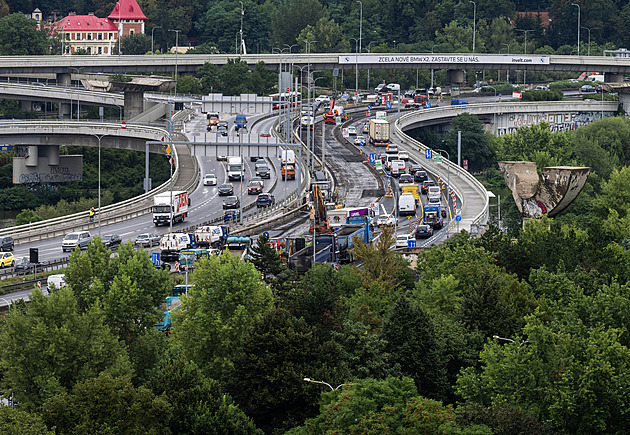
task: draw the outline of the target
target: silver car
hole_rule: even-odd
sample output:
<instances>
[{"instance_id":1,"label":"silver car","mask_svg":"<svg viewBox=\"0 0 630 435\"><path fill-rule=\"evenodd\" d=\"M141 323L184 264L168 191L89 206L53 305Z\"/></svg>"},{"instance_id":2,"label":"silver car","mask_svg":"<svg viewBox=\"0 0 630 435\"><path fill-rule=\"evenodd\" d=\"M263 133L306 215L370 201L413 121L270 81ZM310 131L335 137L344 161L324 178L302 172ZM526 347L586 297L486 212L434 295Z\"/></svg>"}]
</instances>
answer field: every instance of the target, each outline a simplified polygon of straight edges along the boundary
<instances>
[{"instance_id":1,"label":"silver car","mask_svg":"<svg viewBox=\"0 0 630 435\"><path fill-rule=\"evenodd\" d=\"M138 235L134 241L134 245L144 247L151 247L159 245L161 236L155 233L144 233L139 235Z\"/></svg>"}]
</instances>

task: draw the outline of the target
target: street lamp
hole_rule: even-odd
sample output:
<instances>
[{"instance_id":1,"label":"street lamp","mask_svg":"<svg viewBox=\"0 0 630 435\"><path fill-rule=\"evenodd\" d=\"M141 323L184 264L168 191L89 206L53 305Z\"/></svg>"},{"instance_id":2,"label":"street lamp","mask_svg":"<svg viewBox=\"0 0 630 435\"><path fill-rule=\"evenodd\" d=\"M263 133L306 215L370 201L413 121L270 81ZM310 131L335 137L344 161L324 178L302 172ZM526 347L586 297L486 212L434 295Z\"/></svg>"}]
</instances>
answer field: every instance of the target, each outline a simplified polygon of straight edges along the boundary
<instances>
[{"instance_id":1,"label":"street lamp","mask_svg":"<svg viewBox=\"0 0 630 435\"><path fill-rule=\"evenodd\" d=\"M98 232L100 238L101 236L101 140L105 135L101 135L91 134L98 139L98 144L98 227L99 231Z\"/></svg>"},{"instance_id":2,"label":"street lamp","mask_svg":"<svg viewBox=\"0 0 630 435\"><path fill-rule=\"evenodd\" d=\"M358 98L358 48L359 42L360 41L355 38L348 38L355 41L355 98Z\"/></svg>"},{"instance_id":3,"label":"street lamp","mask_svg":"<svg viewBox=\"0 0 630 435\"><path fill-rule=\"evenodd\" d=\"M241 1L238 2L241 4L241 11L240 30L240 44L239 53L242 54L243 54L243 23L244 9L243 2Z\"/></svg>"},{"instance_id":4,"label":"street lamp","mask_svg":"<svg viewBox=\"0 0 630 435\"><path fill-rule=\"evenodd\" d=\"M588 50L587 55L590 56L591 35L591 30L596 30L600 28L590 28L582 26L582 27L580 28L585 29L588 31Z\"/></svg>"},{"instance_id":5,"label":"street lamp","mask_svg":"<svg viewBox=\"0 0 630 435\"><path fill-rule=\"evenodd\" d=\"M450 188L451 190L450 181L450 164L448 164L447 167L447 187L448 185L447 194L447 203L449 211L450 213L451 205L451 201ZM445 153L447 154L447 158L450 163L450 154L446 151L442 149L436 149L434 150L441 153ZM447 229L447 239L448 239L450 232L450 219L448 220ZM495 92L496 94L496 89Z\"/></svg>"},{"instance_id":6,"label":"street lamp","mask_svg":"<svg viewBox=\"0 0 630 435\"><path fill-rule=\"evenodd\" d=\"M370 85L369 87L370 77L370 70L368 67L367 72L367 86L368 92L369 94ZM377 43L380 41L371 41L368 45L368 52L371 53L371 44L373 43Z\"/></svg>"},{"instance_id":7,"label":"street lamp","mask_svg":"<svg viewBox=\"0 0 630 435\"><path fill-rule=\"evenodd\" d=\"M175 61L176 59L175 66L175 96L177 95L177 91L178 73L178 38L179 32L182 30L174 29L168 29L168 31L177 33L176 34L176 51L175 56L176 54Z\"/></svg>"},{"instance_id":8,"label":"street lamp","mask_svg":"<svg viewBox=\"0 0 630 435\"><path fill-rule=\"evenodd\" d=\"M509 66L506 70L506 82L509 83ZM508 56L510 53L509 46L510 45L506 43L502 43L502 45L507 47L507 52ZM501 52L502 48L500 51Z\"/></svg>"},{"instance_id":9,"label":"street lamp","mask_svg":"<svg viewBox=\"0 0 630 435\"><path fill-rule=\"evenodd\" d=\"M151 34L152 35L151 38L152 43L151 48L151 52L153 55L154 47L154 31L156 28L160 29L163 27L161 26L156 26L154 27L153 28Z\"/></svg>"},{"instance_id":10,"label":"street lamp","mask_svg":"<svg viewBox=\"0 0 630 435\"><path fill-rule=\"evenodd\" d=\"M346 385L352 385L352 383L347 383L341 384L335 388L330 384L326 382L322 381L319 381L308 378L304 378L303 380L307 382L312 383L320 384L328 386L331 390L332 391L338 390L340 388Z\"/></svg>"},{"instance_id":11,"label":"street lamp","mask_svg":"<svg viewBox=\"0 0 630 435\"><path fill-rule=\"evenodd\" d=\"M581 9L579 4L575 3L571 3L571 5L576 6L578 9L578 14L577 33L577 54L579 57L580 47L580 32L581 22L580 24L581 18Z\"/></svg>"},{"instance_id":12,"label":"street lamp","mask_svg":"<svg viewBox=\"0 0 630 435\"><path fill-rule=\"evenodd\" d=\"M527 33L535 31L535 29L514 29L517 31L523 32L525 35L525 43L524 48L525 56L527 53ZM526 71L524 68L523 73L523 83L525 86L526 82Z\"/></svg>"},{"instance_id":13,"label":"street lamp","mask_svg":"<svg viewBox=\"0 0 630 435\"><path fill-rule=\"evenodd\" d=\"M361 44L362 36L362 11L363 7L362 2L361 0L356 0L356 2L360 3L361 8L360 9L360 27L359 46L359 54L362 50Z\"/></svg>"},{"instance_id":14,"label":"street lamp","mask_svg":"<svg viewBox=\"0 0 630 435\"><path fill-rule=\"evenodd\" d=\"M71 69L76 71L77 77L77 121L79 120L80 110L80 103L79 84L79 80L78 76L80 72L85 67L78 67L80 68L74 67L68 67Z\"/></svg>"},{"instance_id":15,"label":"street lamp","mask_svg":"<svg viewBox=\"0 0 630 435\"><path fill-rule=\"evenodd\" d=\"M475 1L469 0L473 5L474 6L473 23L473 47L472 45L473 50L473 54L475 54L476 30L476 5Z\"/></svg>"}]
</instances>

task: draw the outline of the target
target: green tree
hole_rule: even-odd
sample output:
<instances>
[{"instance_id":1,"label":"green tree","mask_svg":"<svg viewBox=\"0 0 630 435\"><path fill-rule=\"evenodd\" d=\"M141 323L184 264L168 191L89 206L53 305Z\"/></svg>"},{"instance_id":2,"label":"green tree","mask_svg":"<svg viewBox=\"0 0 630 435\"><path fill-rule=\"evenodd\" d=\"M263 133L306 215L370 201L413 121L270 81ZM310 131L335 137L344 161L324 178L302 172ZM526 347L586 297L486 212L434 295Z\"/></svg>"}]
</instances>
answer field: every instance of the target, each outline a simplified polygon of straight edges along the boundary
<instances>
[{"instance_id":1,"label":"green tree","mask_svg":"<svg viewBox=\"0 0 630 435\"><path fill-rule=\"evenodd\" d=\"M283 264L277 251L272 247L267 245L269 238L264 235L260 235L257 240L257 244L251 249L250 260L257 270L261 273L264 280L268 282L278 275L286 269Z\"/></svg>"},{"instance_id":2,"label":"green tree","mask_svg":"<svg viewBox=\"0 0 630 435\"><path fill-rule=\"evenodd\" d=\"M2 406L0 409L0 432L7 434L38 435L53 435L54 431L49 431L43 421L40 415L35 413L30 413L7 406Z\"/></svg>"},{"instance_id":3,"label":"green tree","mask_svg":"<svg viewBox=\"0 0 630 435\"><path fill-rule=\"evenodd\" d=\"M256 428L251 419L221 390L218 382L205 377L194 363L186 360L176 347L164 354L148 383L156 396L164 397L172 407L173 411L168 426L173 434L227 433L232 434L256 434L261 433Z\"/></svg>"},{"instance_id":4,"label":"green tree","mask_svg":"<svg viewBox=\"0 0 630 435\"><path fill-rule=\"evenodd\" d=\"M247 93L249 90L249 77L251 73L248 64L244 61L232 59L228 59L227 64L222 67L218 74L220 85L220 90L226 95L239 95L242 93Z\"/></svg>"},{"instance_id":5,"label":"green tree","mask_svg":"<svg viewBox=\"0 0 630 435\"><path fill-rule=\"evenodd\" d=\"M466 158L469 162L469 168L472 170L480 170L488 166L491 160L491 155L488 136L484 133L483 126L475 114L463 113L454 118L452 122L452 127L448 133L445 146L450 156L454 159L457 154L458 135L458 131L461 131L461 140L462 158Z\"/></svg>"},{"instance_id":6,"label":"green tree","mask_svg":"<svg viewBox=\"0 0 630 435\"><path fill-rule=\"evenodd\" d=\"M220 379L233 368L233 358L239 350L244 339L254 326L272 307L272 298L270 289L261 281L260 276L252 264L246 263L225 251L222 255L212 257L208 260L201 260L193 273L194 288L188 291L188 296L182 296L182 309L173 315L172 338L181 343L184 354L216 379Z\"/></svg>"},{"instance_id":7,"label":"green tree","mask_svg":"<svg viewBox=\"0 0 630 435\"><path fill-rule=\"evenodd\" d=\"M290 0L289 2L283 3L278 6L271 17L271 40L274 45L284 48L284 44L291 45L295 43L301 31L309 25L313 25L326 16L326 10L318 0ZM286 18L291 17L291 19Z\"/></svg>"},{"instance_id":8,"label":"green tree","mask_svg":"<svg viewBox=\"0 0 630 435\"><path fill-rule=\"evenodd\" d=\"M192 94L197 95L201 94L201 84L200 80L194 77L188 76L179 76L177 82L177 87L178 93L185 94Z\"/></svg>"},{"instance_id":9,"label":"green tree","mask_svg":"<svg viewBox=\"0 0 630 435\"><path fill-rule=\"evenodd\" d=\"M305 46L304 40L314 40L317 36L317 42L312 44L311 48L311 52L327 53L332 52L346 52L350 50L350 45L347 39L345 39L341 26L333 20L324 16L311 25L306 26L300 33L296 40Z\"/></svg>"},{"instance_id":10,"label":"green tree","mask_svg":"<svg viewBox=\"0 0 630 435\"><path fill-rule=\"evenodd\" d=\"M76 384L71 393L61 393L49 399L44 405L43 415L50 427L55 427L57 433L64 434L107 433L144 434L151 434L155 435L164 433L168 429L167 422L171 416L172 408L164 396L156 396L145 386L134 387L129 376L115 377L108 373L102 373L97 377L89 379Z\"/></svg>"},{"instance_id":11,"label":"green tree","mask_svg":"<svg viewBox=\"0 0 630 435\"><path fill-rule=\"evenodd\" d=\"M0 55L6 56L17 55L43 55L48 53L48 36L44 30L38 29L38 24L35 20L28 18L23 13L14 13L0 18Z\"/></svg>"},{"instance_id":12,"label":"green tree","mask_svg":"<svg viewBox=\"0 0 630 435\"><path fill-rule=\"evenodd\" d=\"M123 36L120 40L122 54L129 55L143 55L151 51L151 36L141 33L137 33L131 35ZM111 52L118 53L118 41Z\"/></svg>"},{"instance_id":13,"label":"green tree","mask_svg":"<svg viewBox=\"0 0 630 435\"><path fill-rule=\"evenodd\" d=\"M400 266L393 252L390 248L394 242L394 235L393 228L385 226L378 240L368 245L361 241L355 244L354 255L359 261L363 267L356 270L363 280L363 285L367 288L374 284L382 286L384 288L391 288L395 286L395 275Z\"/></svg>"},{"instance_id":14,"label":"green tree","mask_svg":"<svg viewBox=\"0 0 630 435\"><path fill-rule=\"evenodd\" d=\"M77 302L70 289L62 288L46 297L39 291L31 292L30 301L25 310L12 309L6 317L6 322L0 332L0 366L3 372L1 382L5 395L11 396L26 409L40 406L47 398L70 390L76 383L97 375L104 370L115 374L126 374L130 372L129 361L123 347L105 324L103 313L97 303L84 313L77 308Z\"/></svg>"},{"instance_id":15,"label":"green tree","mask_svg":"<svg viewBox=\"0 0 630 435\"><path fill-rule=\"evenodd\" d=\"M206 62L200 67L199 67L195 73L196 78L200 79L202 88L201 93L204 94L208 94L212 92L216 89L216 91L220 91L219 83L219 71L217 65L207 62Z\"/></svg>"}]
</instances>

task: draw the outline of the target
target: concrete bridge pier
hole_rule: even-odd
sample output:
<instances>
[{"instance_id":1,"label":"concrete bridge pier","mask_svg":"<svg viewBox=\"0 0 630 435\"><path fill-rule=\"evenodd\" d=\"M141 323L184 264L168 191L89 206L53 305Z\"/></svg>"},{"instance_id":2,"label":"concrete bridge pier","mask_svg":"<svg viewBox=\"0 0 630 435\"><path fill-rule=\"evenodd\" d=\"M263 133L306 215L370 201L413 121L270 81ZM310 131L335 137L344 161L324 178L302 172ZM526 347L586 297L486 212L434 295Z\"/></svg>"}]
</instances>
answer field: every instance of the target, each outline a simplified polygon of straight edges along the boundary
<instances>
[{"instance_id":1,"label":"concrete bridge pier","mask_svg":"<svg viewBox=\"0 0 630 435\"><path fill-rule=\"evenodd\" d=\"M464 70L447 70L447 81L451 84L452 92L452 96L454 97L459 95L459 90L455 91L453 88L455 87L460 88L465 81L465 75Z\"/></svg>"},{"instance_id":2,"label":"concrete bridge pier","mask_svg":"<svg viewBox=\"0 0 630 435\"><path fill-rule=\"evenodd\" d=\"M124 119L130 119L140 114L144 111L144 91L134 91L128 90L124 92Z\"/></svg>"},{"instance_id":3,"label":"concrete bridge pier","mask_svg":"<svg viewBox=\"0 0 630 435\"><path fill-rule=\"evenodd\" d=\"M67 119L71 119L71 103L59 103L59 120ZM71 86L71 74L64 72L62 73L57 73L56 76L58 86L62 86L69 87Z\"/></svg>"},{"instance_id":4,"label":"concrete bridge pier","mask_svg":"<svg viewBox=\"0 0 630 435\"><path fill-rule=\"evenodd\" d=\"M624 76L623 74L615 73L604 73L604 82L607 83L623 83L624 81Z\"/></svg>"}]
</instances>

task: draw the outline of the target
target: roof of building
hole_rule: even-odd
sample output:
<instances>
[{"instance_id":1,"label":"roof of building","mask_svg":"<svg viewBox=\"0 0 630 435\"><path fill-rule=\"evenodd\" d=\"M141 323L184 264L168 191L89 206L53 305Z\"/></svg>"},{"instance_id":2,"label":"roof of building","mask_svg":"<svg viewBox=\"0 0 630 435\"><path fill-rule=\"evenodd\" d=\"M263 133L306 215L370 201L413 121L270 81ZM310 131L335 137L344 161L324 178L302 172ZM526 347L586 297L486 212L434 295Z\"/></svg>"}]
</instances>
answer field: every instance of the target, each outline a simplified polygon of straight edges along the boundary
<instances>
[{"instance_id":1,"label":"roof of building","mask_svg":"<svg viewBox=\"0 0 630 435\"><path fill-rule=\"evenodd\" d=\"M119 18L123 20L133 19L135 20L139 19L146 20L147 18L142 11L136 0L119 0L110 14L108 18L112 20L118 20Z\"/></svg>"},{"instance_id":2,"label":"roof of building","mask_svg":"<svg viewBox=\"0 0 630 435\"><path fill-rule=\"evenodd\" d=\"M92 14L88 15L79 15L71 14L52 24L52 27L58 31L72 32L81 31L118 31L118 27L112 22L106 18L99 18Z\"/></svg>"}]
</instances>

